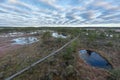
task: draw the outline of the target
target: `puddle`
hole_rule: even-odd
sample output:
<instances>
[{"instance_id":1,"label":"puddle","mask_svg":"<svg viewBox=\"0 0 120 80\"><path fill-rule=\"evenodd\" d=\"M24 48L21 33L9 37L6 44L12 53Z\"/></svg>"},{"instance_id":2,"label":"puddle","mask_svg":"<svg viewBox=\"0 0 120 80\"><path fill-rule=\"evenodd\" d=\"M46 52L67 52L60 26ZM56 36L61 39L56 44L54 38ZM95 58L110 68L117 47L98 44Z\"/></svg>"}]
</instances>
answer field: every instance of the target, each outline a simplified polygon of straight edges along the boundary
<instances>
[{"instance_id":1,"label":"puddle","mask_svg":"<svg viewBox=\"0 0 120 80\"><path fill-rule=\"evenodd\" d=\"M30 44L38 41L39 40L35 37L19 37L21 38L17 38L12 40L14 42L11 44L20 44L21 45Z\"/></svg>"},{"instance_id":2,"label":"puddle","mask_svg":"<svg viewBox=\"0 0 120 80\"><path fill-rule=\"evenodd\" d=\"M12 37L23 36L25 34L21 32L14 32L12 33L5 33L1 35L0 36L1 37Z\"/></svg>"},{"instance_id":3,"label":"puddle","mask_svg":"<svg viewBox=\"0 0 120 80\"><path fill-rule=\"evenodd\" d=\"M38 34L46 32L50 31L48 32L54 32L50 30L36 30L38 31L26 32L28 33L24 32L16 32L4 33L0 34L0 37L17 37L27 35L31 35Z\"/></svg>"},{"instance_id":4,"label":"puddle","mask_svg":"<svg viewBox=\"0 0 120 80\"><path fill-rule=\"evenodd\" d=\"M116 29L115 32L120 32L120 29Z\"/></svg>"},{"instance_id":5,"label":"puddle","mask_svg":"<svg viewBox=\"0 0 120 80\"><path fill-rule=\"evenodd\" d=\"M57 38L67 38L67 36L63 34L58 34L57 32L53 32L55 33L52 33L52 37Z\"/></svg>"},{"instance_id":6,"label":"puddle","mask_svg":"<svg viewBox=\"0 0 120 80\"><path fill-rule=\"evenodd\" d=\"M88 36L90 34L87 33L84 35Z\"/></svg>"},{"instance_id":7,"label":"puddle","mask_svg":"<svg viewBox=\"0 0 120 80\"><path fill-rule=\"evenodd\" d=\"M37 34L39 32L31 32L28 34Z\"/></svg>"},{"instance_id":8,"label":"puddle","mask_svg":"<svg viewBox=\"0 0 120 80\"><path fill-rule=\"evenodd\" d=\"M97 53L89 50L80 50L79 52L80 56L84 61L85 59L85 62L92 66L106 69L112 69L112 67L110 63L105 59Z\"/></svg>"},{"instance_id":9,"label":"puddle","mask_svg":"<svg viewBox=\"0 0 120 80\"><path fill-rule=\"evenodd\" d=\"M110 37L112 38L113 36L111 33Z\"/></svg>"}]
</instances>

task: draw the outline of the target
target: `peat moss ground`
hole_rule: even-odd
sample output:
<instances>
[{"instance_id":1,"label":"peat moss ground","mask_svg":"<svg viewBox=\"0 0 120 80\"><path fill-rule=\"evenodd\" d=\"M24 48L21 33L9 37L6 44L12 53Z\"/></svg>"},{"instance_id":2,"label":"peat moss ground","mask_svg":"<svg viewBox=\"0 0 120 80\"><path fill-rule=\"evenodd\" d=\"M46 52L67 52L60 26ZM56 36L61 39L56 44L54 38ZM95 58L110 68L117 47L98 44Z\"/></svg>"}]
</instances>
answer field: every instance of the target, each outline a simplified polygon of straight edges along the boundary
<instances>
[{"instance_id":1,"label":"peat moss ground","mask_svg":"<svg viewBox=\"0 0 120 80\"><path fill-rule=\"evenodd\" d=\"M79 46L78 44L79 40L78 40L74 42L69 46L67 47L66 48L56 55L52 57L47 59L47 60L36 66L30 70L15 78L13 79L16 80L22 80L20 79L25 80L95 80L93 79L98 80L106 80L108 76L110 76L108 71L101 69L97 69L86 64L79 58L77 49L75 48Z\"/></svg>"},{"instance_id":2,"label":"peat moss ground","mask_svg":"<svg viewBox=\"0 0 120 80\"><path fill-rule=\"evenodd\" d=\"M13 74L28 66L34 62L46 56L52 52L59 48L67 42L69 41L69 38L65 39L58 38L58 39L51 37L49 32L49 35L48 36L48 32L45 33L39 36L35 36L38 37L39 41L35 43L31 44L25 45L21 47L16 50L12 50L7 53L6 54L4 57L0 58L0 76L1 74L0 79L2 80L7 77L8 77Z\"/></svg>"},{"instance_id":3,"label":"peat moss ground","mask_svg":"<svg viewBox=\"0 0 120 80\"><path fill-rule=\"evenodd\" d=\"M19 77L14 78L14 80L120 80L120 75L119 77L120 71L120 55L119 57L120 49L120 33L118 32L113 32L115 31L108 28L109 29L100 29L100 28L92 30L93 29L87 29L76 28L72 29L57 29L58 32L69 34L73 37L80 35L78 39L70 45L63 50L59 52L59 54L49 58L43 62L32 68L21 75L17 76ZM27 46L26 46L19 51L19 54L14 54L14 56L12 56L15 62L16 60L23 62L23 63L18 65L20 71L21 67L20 65L22 65L25 67L26 64L32 63L38 59L42 56L43 57L56 49L64 44L70 40L62 41L60 40L62 39L55 40L44 37L42 38L47 39L51 41L45 41L44 45L41 45L42 43L37 44L39 43L34 44L31 46ZM114 69L109 71L104 69L98 68L93 67L87 64L79 57L78 52L78 51L82 49L86 49L98 52L99 53L111 63ZM17 65L11 62L14 62L12 61L8 62L4 58L3 63L7 62L7 64L11 63L14 64L10 66L13 68L7 68L3 70L4 77L5 77L16 72L16 69L15 71ZM20 56L22 57L19 56L21 52L22 51L25 53ZM25 57L30 56L32 57L30 59ZM14 58L18 55L19 58ZM30 50L29 53L25 54ZM35 48L33 49L30 48L33 48L32 46ZM32 61L28 61L32 59ZM22 61L26 61L25 63ZM36 46L34 46L34 45L38 45ZM36 51L36 53L35 53L34 51ZM1 69L3 69L4 68L0 68ZM6 72L9 71L9 73ZM112 35L114 36L109 36ZM47 49L48 51L45 50ZM31 51L32 50L33 50L33 52ZM14 66L15 66L15 68L13 67ZM8 70L11 69L13 70Z\"/></svg>"}]
</instances>

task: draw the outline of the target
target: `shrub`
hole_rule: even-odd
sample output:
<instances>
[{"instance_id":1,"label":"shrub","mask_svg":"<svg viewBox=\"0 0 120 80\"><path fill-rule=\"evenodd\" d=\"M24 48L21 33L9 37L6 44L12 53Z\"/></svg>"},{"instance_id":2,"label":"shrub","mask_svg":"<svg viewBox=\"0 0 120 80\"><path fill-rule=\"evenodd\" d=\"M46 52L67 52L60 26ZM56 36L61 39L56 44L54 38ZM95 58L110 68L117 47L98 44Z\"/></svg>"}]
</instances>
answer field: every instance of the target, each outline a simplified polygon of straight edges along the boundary
<instances>
[{"instance_id":1,"label":"shrub","mask_svg":"<svg viewBox=\"0 0 120 80\"><path fill-rule=\"evenodd\" d=\"M71 65L70 65L66 67L66 75L69 76L73 74L74 74L75 70L74 72L74 67Z\"/></svg>"},{"instance_id":2,"label":"shrub","mask_svg":"<svg viewBox=\"0 0 120 80\"><path fill-rule=\"evenodd\" d=\"M72 55L76 50L76 48L78 45L78 41L73 41L75 42L72 42L70 46L67 48L66 49L63 55L63 58L66 60L70 60L74 58Z\"/></svg>"},{"instance_id":3,"label":"shrub","mask_svg":"<svg viewBox=\"0 0 120 80\"><path fill-rule=\"evenodd\" d=\"M106 36L104 33L101 33L100 36L100 38L104 39Z\"/></svg>"},{"instance_id":4,"label":"shrub","mask_svg":"<svg viewBox=\"0 0 120 80\"><path fill-rule=\"evenodd\" d=\"M106 46L111 47L113 46L113 44L110 40L107 44L106 42Z\"/></svg>"},{"instance_id":5,"label":"shrub","mask_svg":"<svg viewBox=\"0 0 120 80\"><path fill-rule=\"evenodd\" d=\"M73 54L73 50L72 47L68 47L66 50L66 51L63 55L64 60L69 60L73 59L72 52Z\"/></svg>"},{"instance_id":6,"label":"shrub","mask_svg":"<svg viewBox=\"0 0 120 80\"><path fill-rule=\"evenodd\" d=\"M95 40L96 40L96 39L98 35L95 33L91 33L93 34L88 35L88 40L91 42Z\"/></svg>"},{"instance_id":7,"label":"shrub","mask_svg":"<svg viewBox=\"0 0 120 80\"><path fill-rule=\"evenodd\" d=\"M73 50L75 52L78 45L78 41L75 41L71 43L72 52Z\"/></svg>"},{"instance_id":8,"label":"shrub","mask_svg":"<svg viewBox=\"0 0 120 80\"><path fill-rule=\"evenodd\" d=\"M56 43L60 43L65 39L59 38L57 38L56 41Z\"/></svg>"},{"instance_id":9,"label":"shrub","mask_svg":"<svg viewBox=\"0 0 120 80\"><path fill-rule=\"evenodd\" d=\"M45 32L42 36L43 43L44 41L48 41L51 36L50 32Z\"/></svg>"},{"instance_id":10,"label":"shrub","mask_svg":"<svg viewBox=\"0 0 120 80\"><path fill-rule=\"evenodd\" d=\"M120 69L114 69L109 72L111 72L111 76L109 78L108 76L108 80L120 80Z\"/></svg>"}]
</instances>

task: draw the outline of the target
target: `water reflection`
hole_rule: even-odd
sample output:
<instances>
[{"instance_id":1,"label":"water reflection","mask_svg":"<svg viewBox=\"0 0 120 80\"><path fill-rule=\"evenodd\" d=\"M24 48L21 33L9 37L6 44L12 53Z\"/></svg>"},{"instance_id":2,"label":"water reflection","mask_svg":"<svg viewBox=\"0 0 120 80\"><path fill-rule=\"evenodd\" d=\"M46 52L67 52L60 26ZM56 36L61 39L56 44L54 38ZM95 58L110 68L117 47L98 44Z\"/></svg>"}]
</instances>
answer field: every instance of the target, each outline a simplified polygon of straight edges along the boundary
<instances>
[{"instance_id":1,"label":"water reflection","mask_svg":"<svg viewBox=\"0 0 120 80\"><path fill-rule=\"evenodd\" d=\"M20 44L21 45L30 44L38 41L39 40L35 37L19 37L21 38L17 38L12 40L14 42L11 44Z\"/></svg>"},{"instance_id":2,"label":"water reflection","mask_svg":"<svg viewBox=\"0 0 120 80\"><path fill-rule=\"evenodd\" d=\"M57 32L53 32L52 35L52 37L57 38L67 38L67 36L63 34L58 34Z\"/></svg>"},{"instance_id":3,"label":"water reflection","mask_svg":"<svg viewBox=\"0 0 120 80\"><path fill-rule=\"evenodd\" d=\"M81 58L86 61L89 65L96 67L108 69L112 69L112 67L110 63L105 59L97 53L89 50L80 50L79 53Z\"/></svg>"}]
</instances>

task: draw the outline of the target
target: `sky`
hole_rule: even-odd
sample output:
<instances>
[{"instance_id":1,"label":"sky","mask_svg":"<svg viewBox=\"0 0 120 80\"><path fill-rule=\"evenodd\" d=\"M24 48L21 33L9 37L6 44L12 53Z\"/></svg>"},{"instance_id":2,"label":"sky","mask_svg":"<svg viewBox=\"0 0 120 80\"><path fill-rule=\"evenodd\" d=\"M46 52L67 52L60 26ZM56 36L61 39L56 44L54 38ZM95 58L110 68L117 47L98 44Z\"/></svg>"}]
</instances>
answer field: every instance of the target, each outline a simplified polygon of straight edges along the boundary
<instances>
[{"instance_id":1,"label":"sky","mask_svg":"<svg viewBox=\"0 0 120 80\"><path fill-rule=\"evenodd\" d=\"M114 25L120 26L120 0L0 0L0 26L15 26L13 27L22 26L26 27L29 26L35 27L44 26L55 26L53 25L59 26L57 25L63 26L63 25L67 26L72 26L77 25L75 26L86 25L105 25L110 26Z\"/></svg>"}]
</instances>

